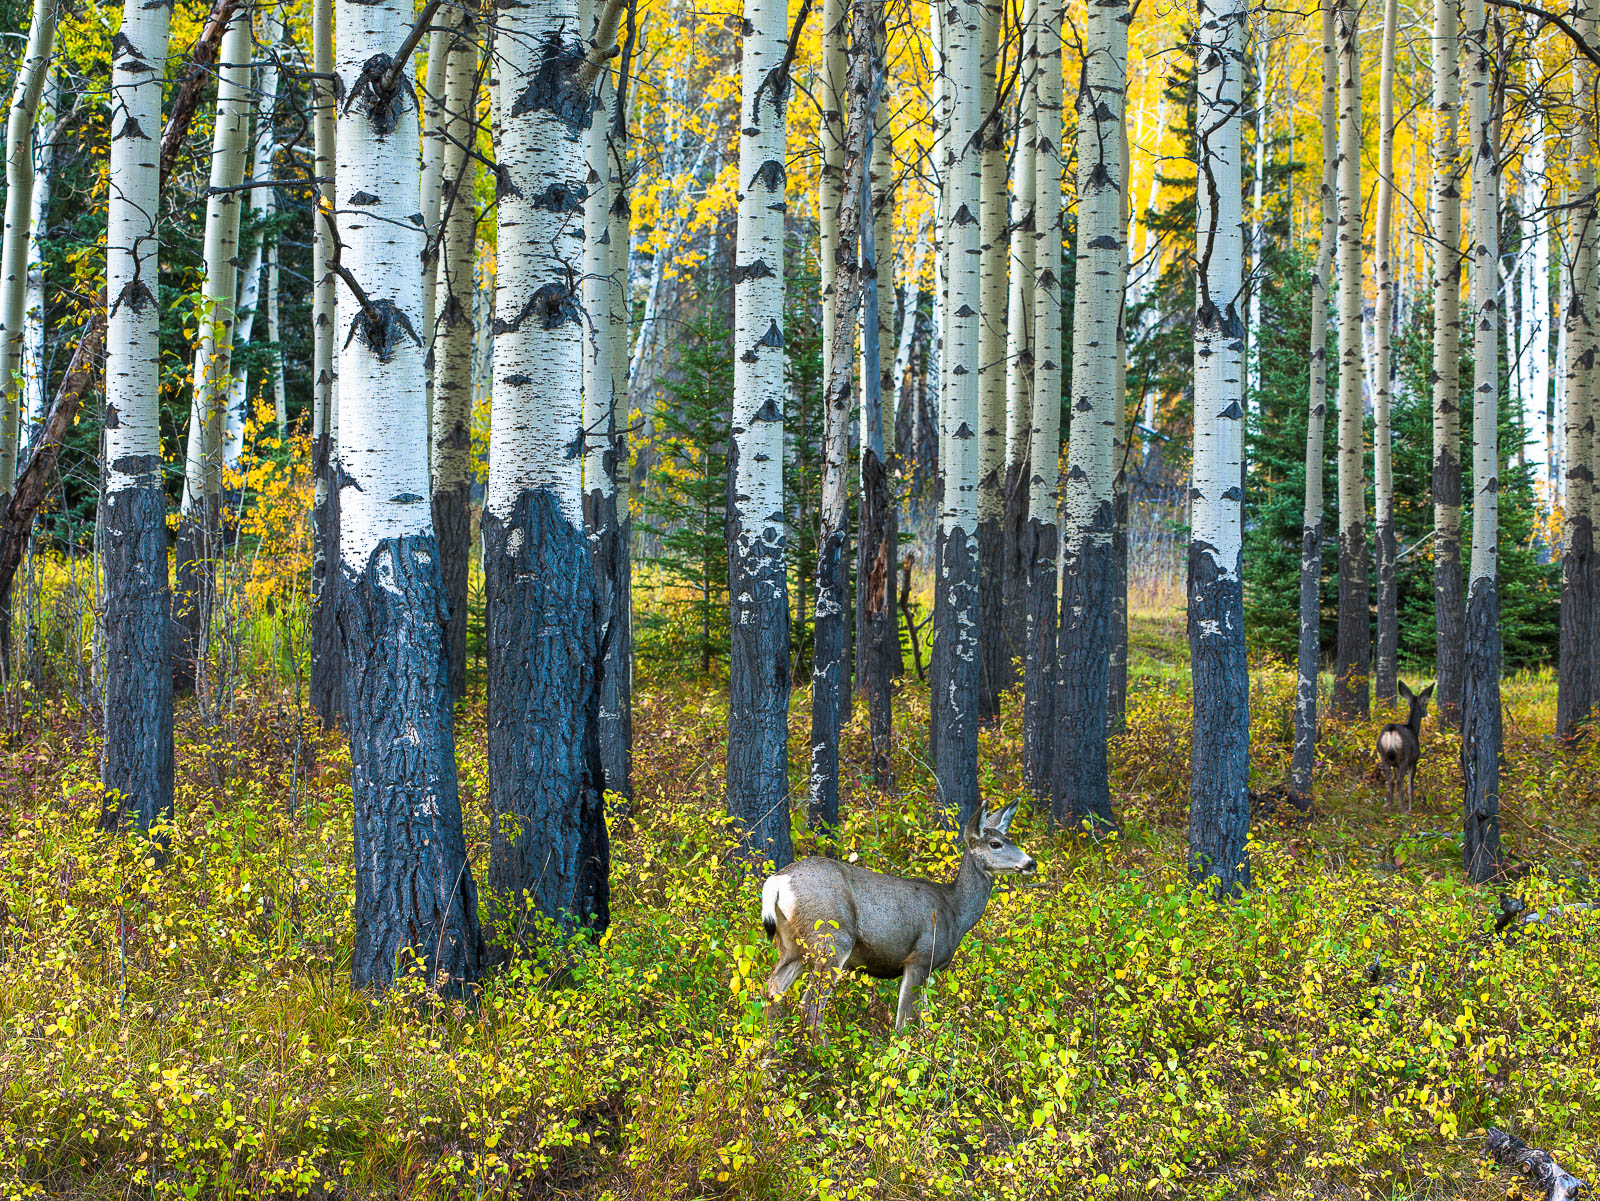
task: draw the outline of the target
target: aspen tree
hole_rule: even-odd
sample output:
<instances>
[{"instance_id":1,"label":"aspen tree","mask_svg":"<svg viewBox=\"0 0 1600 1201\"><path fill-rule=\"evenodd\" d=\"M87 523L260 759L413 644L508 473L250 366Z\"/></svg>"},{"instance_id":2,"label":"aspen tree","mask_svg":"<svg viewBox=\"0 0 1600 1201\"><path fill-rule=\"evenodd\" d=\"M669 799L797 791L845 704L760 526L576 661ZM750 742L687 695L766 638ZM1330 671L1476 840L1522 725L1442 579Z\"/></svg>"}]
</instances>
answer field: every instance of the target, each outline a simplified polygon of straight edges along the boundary
<instances>
[{"instance_id":1,"label":"aspen tree","mask_svg":"<svg viewBox=\"0 0 1600 1201\"><path fill-rule=\"evenodd\" d=\"M40 137L40 133L54 124L59 96L59 79L54 71L47 74L37 111L33 152L34 181L28 240L26 281L20 359L23 389L18 458L28 446L34 428L44 413L46 378L45 333L45 280L43 238L47 225L53 182L55 148L54 141Z\"/></svg>"},{"instance_id":2,"label":"aspen tree","mask_svg":"<svg viewBox=\"0 0 1600 1201\"><path fill-rule=\"evenodd\" d=\"M1446 727L1460 727L1464 606L1461 564L1461 491L1459 381L1461 290L1460 154L1457 146L1460 108L1460 69L1458 59L1460 31L1460 0L1434 0L1433 93L1434 122L1432 200L1434 267L1433 394L1433 457L1431 477L1434 511L1433 555L1436 634L1436 697L1439 724Z\"/></svg>"},{"instance_id":3,"label":"aspen tree","mask_svg":"<svg viewBox=\"0 0 1600 1201\"><path fill-rule=\"evenodd\" d=\"M1249 885L1248 838L1249 683L1245 647L1242 579L1243 325L1238 308L1243 295L1242 162L1242 101L1243 47L1247 10L1242 0L1225 0L1218 6L1200 0L1195 37L1197 76L1197 219L1195 345L1195 434L1189 574L1188 628L1193 672L1194 764L1190 793L1189 868L1191 879L1207 882L1216 895L1227 895Z\"/></svg>"},{"instance_id":4,"label":"aspen tree","mask_svg":"<svg viewBox=\"0 0 1600 1201\"><path fill-rule=\"evenodd\" d=\"M336 201L336 103L333 85L333 0L312 0L313 75L310 81L315 171L317 182L317 217L313 225L313 324L312 435L313 476L311 606L310 702L326 728L332 725L341 711L343 671L337 625L338 551L338 491L334 484L337 445L335 391L338 353L335 344L337 282L331 266L338 252L333 217Z\"/></svg>"},{"instance_id":5,"label":"aspen tree","mask_svg":"<svg viewBox=\"0 0 1600 1201\"><path fill-rule=\"evenodd\" d=\"M1394 99L1395 51L1398 17L1398 0L1384 0L1380 80L1378 169L1376 212L1375 278L1377 293L1374 321L1374 460L1377 590L1377 644L1375 682L1377 699L1384 705L1394 706L1397 698L1399 629L1396 566L1396 541L1390 419L1392 396L1391 336L1395 302L1395 283L1392 256L1392 218L1394 203Z\"/></svg>"},{"instance_id":6,"label":"aspen tree","mask_svg":"<svg viewBox=\"0 0 1600 1201\"><path fill-rule=\"evenodd\" d=\"M1586 501L1595 481L1595 390L1593 369L1597 351L1594 322L1597 244L1600 239L1594 195L1596 180L1592 159L1596 135L1591 99L1595 70L1581 57L1574 62L1574 109L1578 117L1569 137L1569 151L1574 173L1567 216L1569 235L1567 286L1563 329L1564 341L1565 402L1563 420L1564 502L1561 609L1556 733L1570 741L1591 714L1593 702L1594 579L1593 516ZM1579 31L1592 42L1597 28L1595 0L1586 0L1580 10Z\"/></svg>"},{"instance_id":7,"label":"aspen tree","mask_svg":"<svg viewBox=\"0 0 1600 1201\"><path fill-rule=\"evenodd\" d=\"M445 603L429 503L424 350L418 327L421 314L423 228L411 219L419 208L417 105L396 55L407 37L411 6L395 0L338 0L337 86L342 97L337 134L339 233L342 238L339 358L339 624L344 633L344 718L349 731L353 789L356 934L350 969L355 987L382 990L413 965L428 980L449 991L478 976L483 956L476 885L466 856L458 794L447 658L438 617Z\"/></svg>"},{"instance_id":8,"label":"aspen tree","mask_svg":"<svg viewBox=\"0 0 1600 1201\"><path fill-rule=\"evenodd\" d=\"M734 388L729 443L729 548L731 636L727 807L738 828L744 855L785 865L793 858L789 826L786 737L789 693L789 620L783 492L783 419L785 388L783 265L786 115L790 84L787 68L791 34L786 28L787 6L779 0L746 0L741 75L737 260L734 269Z\"/></svg>"},{"instance_id":9,"label":"aspen tree","mask_svg":"<svg viewBox=\"0 0 1600 1201\"><path fill-rule=\"evenodd\" d=\"M627 9L627 30L618 67L607 139L610 203L608 237L612 285L607 313L616 347L612 357L612 462L615 471L616 559L611 572L614 603L609 619L606 664L602 669L600 704L600 754L607 790L632 798L632 677L634 656L631 557L632 546L629 411L629 357L631 212L628 191L629 169L629 82L635 67L636 5Z\"/></svg>"},{"instance_id":10,"label":"aspen tree","mask_svg":"<svg viewBox=\"0 0 1600 1201\"><path fill-rule=\"evenodd\" d=\"M1052 761L1056 667L1057 583L1061 368L1061 265L1064 229L1061 210L1062 120L1061 28L1066 16L1061 0L1039 0L1036 25L1035 234L1032 328L1033 384L1029 431L1028 516L1020 558L1030 566L1026 594L1026 640L1024 646L1024 777L1037 795L1048 794Z\"/></svg>"},{"instance_id":11,"label":"aspen tree","mask_svg":"<svg viewBox=\"0 0 1600 1201\"><path fill-rule=\"evenodd\" d=\"M1077 97L1077 171L1078 225L1070 431L1061 534L1063 596L1058 635L1058 682L1054 720L1057 728L1052 769L1052 815L1058 823L1075 827L1087 822L1096 827L1113 826L1106 747L1111 612L1114 606L1115 573L1112 441L1115 429L1118 336L1124 288L1123 261L1126 227L1121 211L1125 177L1121 153L1121 125L1126 83L1128 5L1125 0L1103 0L1089 7L1081 85Z\"/></svg>"},{"instance_id":12,"label":"aspen tree","mask_svg":"<svg viewBox=\"0 0 1600 1201\"><path fill-rule=\"evenodd\" d=\"M1320 236L1311 287L1310 352L1303 517L1301 546L1295 736L1289 784L1290 797L1300 808L1309 809L1313 799L1316 748L1321 615L1320 594L1325 515L1324 478L1327 372L1327 334L1330 284L1337 238L1337 86L1338 75L1333 8L1335 0L1321 0L1321 141Z\"/></svg>"},{"instance_id":13,"label":"aspen tree","mask_svg":"<svg viewBox=\"0 0 1600 1201\"><path fill-rule=\"evenodd\" d=\"M822 157L819 175L819 277L821 302L824 391L828 390L828 374L832 369L831 352L837 308L833 301L840 248L839 223L846 153L847 59L849 0L821 0L822 44L820 92L820 134Z\"/></svg>"},{"instance_id":14,"label":"aspen tree","mask_svg":"<svg viewBox=\"0 0 1600 1201\"><path fill-rule=\"evenodd\" d=\"M57 0L34 0L26 51L17 64L7 124L6 143L6 197L3 242L0 252L0 504L11 494L17 471L22 390L19 384L25 319L34 182L34 137L37 111L49 69L57 15Z\"/></svg>"},{"instance_id":15,"label":"aspen tree","mask_svg":"<svg viewBox=\"0 0 1600 1201\"><path fill-rule=\"evenodd\" d=\"M1533 114L1534 130L1521 164L1521 221L1524 250L1517 279L1521 328L1516 350L1516 378L1527 434L1528 457L1534 466L1533 477L1542 505L1551 504L1554 481L1551 471L1553 433L1548 416L1551 373L1549 338L1550 298L1549 286L1551 233L1536 216L1545 206L1544 182L1547 174L1546 124L1542 108Z\"/></svg>"},{"instance_id":16,"label":"aspen tree","mask_svg":"<svg viewBox=\"0 0 1600 1201\"><path fill-rule=\"evenodd\" d=\"M1119 138L1124 185L1120 199L1121 259L1121 282L1116 329L1115 376L1111 441L1111 459L1114 529L1112 541L1112 602L1108 657L1107 738L1113 737L1125 730L1127 685L1128 615L1128 536L1129 494L1126 470L1128 433L1126 415L1127 336L1127 281L1130 269L1128 232L1130 224L1128 182L1131 176L1131 154L1127 131L1127 111L1124 103Z\"/></svg>"},{"instance_id":17,"label":"aspen tree","mask_svg":"<svg viewBox=\"0 0 1600 1201\"><path fill-rule=\"evenodd\" d=\"M482 526L486 605L489 800L497 822L491 835L489 879L497 895L508 899L516 938L528 936L522 897L562 927L604 931L609 919L609 853L603 810L603 787L592 757L598 714L595 566L584 529L582 472L585 435L583 400L583 204L587 171L583 141L593 107L576 0L541 0L500 12L495 51L498 97L496 141L501 182L497 206L497 270L489 472Z\"/></svg>"},{"instance_id":18,"label":"aspen tree","mask_svg":"<svg viewBox=\"0 0 1600 1201\"><path fill-rule=\"evenodd\" d=\"M469 563L471 539L470 491L473 323L472 308L475 279L475 148L478 127L476 113L479 67L478 29L473 9L465 6L446 15L442 45L434 45L444 70L437 136L442 145L438 215L435 225L436 250L423 260L436 265L434 321L430 328L433 377L430 445L432 518L439 546L441 573L450 611L444 627L453 697L465 695Z\"/></svg>"},{"instance_id":19,"label":"aspen tree","mask_svg":"<svg viewBox=\"0 0 1600 1201\"><path fill-rule=\"evenodd\" d=\"M1265 229L1263 199L1268 157L1270 100L1269 87L1270 11L1264 8L1254 32L1254 82L1256 90L1256 106L1254 116L1254 157L1251 193L1249 251L1252 270L1257 277L1249 287L1246 300L1246 397L1253 400L1260 389L1260 295L1265 282L1261 269L1265 246Z\"/></svg>"},{"instance_id":20,"label":"aspen tree","mask_svg":"<svg viewBox=\"0 0 1600 1201\"><path fill-rule=\"evenodd\" d=\"M160 430L159 265L159 143L171 10L166 6L126 0L120 31L113 46L108 128L110 139L107 203L107 318L105 375L104 490L98 521L104 578L105 697L102 712L104 743L101 771L107 825L126 816L144 830L171 816L174 780L173 710L166 514Z\"/></svg>"},{"instance_id":21,"label":"aspen tree","mask_svg":"<svg viewBox=\"0 0 1600 1201\"><path fill-rule=\"evenodd\" d=\"M1005 128L999 112L999 78L1005 29L1004 10L999 0L982 0L980 35L980 154L981 158L978 388L979 392L977 530L979 571L979 668L978 717L983 722L999 715L1000 694L1011 682L1012 649L1006 636L1002 582L1006 411L1006 336L1009 199L1007 194Z\"/></svg>"},{"instance_id":22,"label":"aspen tree","mask_svg":"<svg viewBox=\"0 0 1600 1201\"><path fill-rule=\"evenodd\" d=\"M979 564L977 548L980 312L981 292L980 214L982 189L982 155L978 137L981 115L981 0L955 0L944 21L944 69L952 106L948 137L944 145L945 252L948 295L945 314L945 344L941 358L941 462L943 478L936 573L933 723L935 768L942 810L962 825L978 806L976 769L979 677Z\"/></svg>"},{"instance_id":23,"label":"aspen tree","mask_svg":"<svg viewBox=\"0 0 1600 1201\"><path fill-rule=\"evenodd\" d=\"M1035 158L1036 95L1034 79L1039 66L1035 32L1038 0L1024 0L1022 15L1021 73L1018 82L1018 108L1016 145L1013 163L1009 279L1006 326L1006 458L1004 492L1003 597L1008 644L1013 654L1021 654L1026 644L1026 601L1029 564L1022 558L1028 512L1028 458L1033 378L1033 349L1031 339L1035 261L1034 198L1037 184Z\"/></svg>"},{"instance_id":24,"label":"aspen tree","mask_svg":"<svg viewBox=\"0 0 1600 1201\"><path fill-rule=\"evenodd\" d=\"M446 96L450 35L441 9L428 33L426 65L416 73L421 108L420 211L426 233L422 262L423 280L422 330L429 369L427 384L427 417L430 440L432 435L438 318L437 299L439 237L444 160L448 144L444 127L451 119Z\"/></svg>"},{"instance_id":25,"label":"aspen tree","mask_svg":"<svg viewBox=\"0 0 1600 1201\"><path fill-rule=\"evenodd\" d=\"M177 592L173 609L179 644L174 670L181 686L196 684L208 644L215 584L215 557L221 552L222 427L231 371L231 356L235 330L240 217L245 194L239 189L243 179L249 116L251 33L249 9L240 8L231 17L219 50L217 99L204 242L205 276L200 303L199 334L194 354L192 398L177 541Z\"/></svg>"},{"instance_id":26,"label":"aspen tree","mask_svg":"<svg viewBox=\"0 0 1600 1201\"><path fill-rule=\"evenodd\" d=\"M1335 713L1348 718L1368 713L1370 647L1362 391L1363 365L1361 133L1361 68L1358 39L1358 14L1354 0L1339 0L1335 7L1335 29L1340 71L1339 164L1339 327L1340 349L1338 458L1339 502L1339 613L1336 664L1332 706Z\"/></svg>"},{"instance_id":27,"label":"aspen tree","mask_svg":"<svg viewBox=\"0 0 1600 1201\"><path fill-rule=\"evenodd\" d=\"M1472 179L1471 268L1474 372L1473 529L1467 611L1461 759L1464 783L1464 857L1467 874L1474 882L1488 882L1500 872L1499 813L1499 761L1501 752L1500 643L1498 583L1498 354L1501 317L1498 300L1500 167L1492 79L1490 21L1485 0L1466 0L1463 16Z\"/></svg>"}]
</instances>

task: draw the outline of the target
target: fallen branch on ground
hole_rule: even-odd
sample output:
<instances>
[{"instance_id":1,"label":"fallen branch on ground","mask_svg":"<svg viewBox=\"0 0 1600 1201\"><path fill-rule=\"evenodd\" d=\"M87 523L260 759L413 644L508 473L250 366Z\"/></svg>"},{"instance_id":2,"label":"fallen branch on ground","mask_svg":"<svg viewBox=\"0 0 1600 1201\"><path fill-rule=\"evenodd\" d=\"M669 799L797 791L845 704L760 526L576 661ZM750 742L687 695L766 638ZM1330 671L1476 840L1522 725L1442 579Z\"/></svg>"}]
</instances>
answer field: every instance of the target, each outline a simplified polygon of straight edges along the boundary
<instances>
[{"instance_id":1,"label":"fallen branch on ground","mask_svg":"<svg viewBox=\"0 0 1600 1201\"><path fill-rule=\"evenodd\" d=\"M1529 1146L1520 1139L1496 1128L1490 1128L1486 1133L1485 1148L1487 1153L1500 1166L1514 1169L1543 1190L1544 1201L1573 1201L1588 1188L1585 1182L1562 1169L1548 1152Z\"/></svg>"}]
</instances>

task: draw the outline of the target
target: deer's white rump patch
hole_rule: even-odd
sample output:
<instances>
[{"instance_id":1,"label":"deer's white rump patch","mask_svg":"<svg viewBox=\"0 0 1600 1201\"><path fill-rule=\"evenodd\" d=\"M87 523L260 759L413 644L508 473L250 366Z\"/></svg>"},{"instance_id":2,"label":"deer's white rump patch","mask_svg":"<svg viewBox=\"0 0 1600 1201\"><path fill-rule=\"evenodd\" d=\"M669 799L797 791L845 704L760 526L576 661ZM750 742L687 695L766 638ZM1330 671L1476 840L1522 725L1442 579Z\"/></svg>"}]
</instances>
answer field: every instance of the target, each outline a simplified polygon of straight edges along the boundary
<instances>
[{"instance_id":1,"label":"deer's white rump patch","mask_svg":"<svg viewBox=\"0 0 1600 1201\"><path fill-rule=\"evenodd\" d=\"M794 898L792 886L786 875L776 874L767 878L762 887L762 922L770 938L775 934L779 917L787 921L794 915Z\"/></svg>"}]
</instances>

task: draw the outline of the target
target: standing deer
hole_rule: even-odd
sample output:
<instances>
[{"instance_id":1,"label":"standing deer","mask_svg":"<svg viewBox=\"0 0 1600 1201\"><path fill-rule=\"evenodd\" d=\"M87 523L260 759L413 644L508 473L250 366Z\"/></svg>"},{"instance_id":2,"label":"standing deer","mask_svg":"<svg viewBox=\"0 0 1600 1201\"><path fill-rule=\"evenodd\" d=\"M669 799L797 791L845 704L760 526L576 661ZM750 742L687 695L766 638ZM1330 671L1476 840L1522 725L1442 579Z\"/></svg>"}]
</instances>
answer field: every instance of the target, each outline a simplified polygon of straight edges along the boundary
<instances>
[{"instance_id":1,"label":"standing deer","mask_svg":"<svg viewBox=\"0 0 1600 1201\"><path fill-rule=\"evenodd\" d=\"M1435 686L1431 684L1419 694L1414 694L1402 680L1398 685L1400 693L1409 703L1408 717L1404 724L1389 723L1380 733L1377 742L1377 754L1385 770L1388 787L1386 803L1393 804L1404 778L1406 790L1406 812L1411 812L1414 802L1416 769L1420 755L1420 728Z\"/></svg>"},{"instance_id":2,"label":"standing deer","mask_svg":"<svg viewBox=\"0 0 1600 1201\"><path fill-rule=\"evenodd\" d=\"M964 855L954 880L947 883L891 876L833 859L810 856L769 876L762 888L762 921L780 956L766 986L767 997L776 1001L794 982L811 958L819 960L825 974L808 988L804 1008L812 1028L820 1034L824 1008L841 973L856 967L879 979L901 978L895 1028L900 1030L915 1013L917 991L932 972L946 968L964 937L983 917L997 874L1034 874L1037 862L1009 839L1008 831L1018 805L1014 803L994 815L980 808L963 828Z\"/></svg>"}]
</instances>

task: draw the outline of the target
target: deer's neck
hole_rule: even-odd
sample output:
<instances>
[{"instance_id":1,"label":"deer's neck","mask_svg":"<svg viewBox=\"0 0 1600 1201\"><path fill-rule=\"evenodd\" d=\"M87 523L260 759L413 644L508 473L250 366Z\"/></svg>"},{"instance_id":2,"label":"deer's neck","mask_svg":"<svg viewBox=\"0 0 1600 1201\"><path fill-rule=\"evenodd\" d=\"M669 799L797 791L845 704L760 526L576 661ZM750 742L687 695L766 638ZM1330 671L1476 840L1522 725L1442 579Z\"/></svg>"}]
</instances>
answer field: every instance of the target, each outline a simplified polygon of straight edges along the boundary
<instances>
[{"instance_id":1,"label":"deer's neck","mask_svg":"<svg viewBox=\"0 0 1600 1201\"><path fill-rule=\"evenodd\" d=\"M982 919L990 898L993 886L993 878L980 867L972 854L968 852L964 856L954 882L950 887L955 911L955 922L961 939Z\"/></svg>"}]
</instances>

